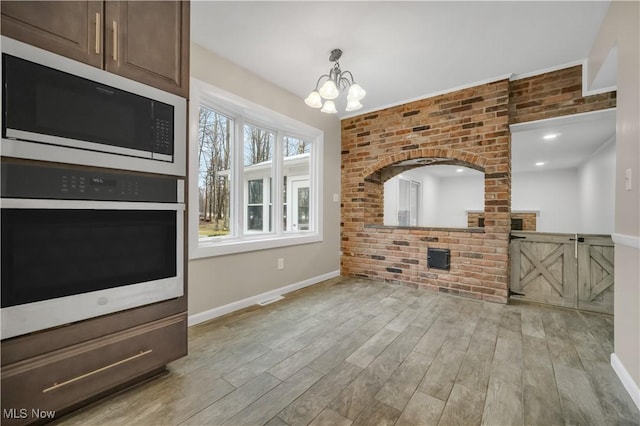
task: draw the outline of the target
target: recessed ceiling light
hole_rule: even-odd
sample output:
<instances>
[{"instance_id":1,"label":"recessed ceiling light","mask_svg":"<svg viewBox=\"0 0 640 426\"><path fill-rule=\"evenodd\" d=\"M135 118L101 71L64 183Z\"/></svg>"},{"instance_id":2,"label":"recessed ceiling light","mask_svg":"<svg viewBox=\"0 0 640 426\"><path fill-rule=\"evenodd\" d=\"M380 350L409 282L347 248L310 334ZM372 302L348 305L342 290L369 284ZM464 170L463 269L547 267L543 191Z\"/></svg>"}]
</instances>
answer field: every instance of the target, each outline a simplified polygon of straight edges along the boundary
<instances>
[{"instance_id":1,"label":"recessed ceiling light","mask_svg":"<svg viewBox=\"0 0 640 426\"><path fill-rule=\"evenodd\" d=\"M545 164L545 162L536 162L535 165L538 166L544 166Z\"/></svg>"},{"instance_id":2,"label":"recessed ceiling light","mask_svg":"<svg viewBox=\"0 0 640 426\"><path fill-rule=\"evenodd\" d=\"M459 169L456 169L457 174L458 173L461 173L465 170L461 168L457 168Z\"/></svg>"},{"instance_id":3,"label":"recessed ceiling light","mask_svg":"<svg viewBox=\"0 0 640 426\"><path fill-rule=\"evenodd\" d=\"M560 135L558 134L548 134L543 136L543 139L548 140L554 139L558 137Z\"/></svg>"}]
</instances>

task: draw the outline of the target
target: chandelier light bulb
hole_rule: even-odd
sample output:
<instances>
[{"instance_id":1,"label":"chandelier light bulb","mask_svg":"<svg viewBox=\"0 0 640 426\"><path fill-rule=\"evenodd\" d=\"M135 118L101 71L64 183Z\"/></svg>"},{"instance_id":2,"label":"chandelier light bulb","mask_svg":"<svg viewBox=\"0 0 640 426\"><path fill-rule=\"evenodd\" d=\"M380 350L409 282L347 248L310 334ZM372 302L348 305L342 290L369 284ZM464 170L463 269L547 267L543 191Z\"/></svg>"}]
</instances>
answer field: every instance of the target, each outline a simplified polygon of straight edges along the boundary
<instances>
[{"instance_id":1,"label":"chandelier light bulb","mask_svg":"<svg viewBox=\"0 0 640 426\"><path fill-rule=\"evenodd\" d=\"M354 111L359 109L363 107L363 105L357 100L349 100L345 109L347 111Z\"/></svg>"},{"instance_id":2,"label":"chandelier light bulb","mask_svg":"<svg viewBox=\"0 0 640 426\"><path fill-rule=\"evenodd\" d=\"M338 97L339 93L339 91L335 83L331 80L327 80L321 87L319 90L319 94L324 98L327 99L332 100Z\"/></svg>"},{"instance_id":3,"label":"chandelier light bulb","mask_svg":"<svg viewBox=\"0 0 640 426\"><path fill-rule=\"evenodd\" d=\"M334 102L331 100L326 100L321 110L321 112L332 114L337 112Z\"/></svg>"},{"instance_id":4,"label":"chandelier light bulb","mask_svg":"<svg viewBox=\"0 0 640 426\"><path fill-rule=\"evenodd\" d=\"M348 95L347 97L348 101L359 101L363 99L366 95L366 91L359 85L356 82L349 87Z\"/></svg>"},{"instance_id":5,"label":"chandelier light bulb","mask_svg":"<svg viewBox=\"0 0 640 426\"><path fill-rule=\"evenodd\" d=\"M309 106L313 108L321 108L322 106L322 100L320 94L316 91L312 91L305 100L305 103Z\"/></svg>"}]
</instances>

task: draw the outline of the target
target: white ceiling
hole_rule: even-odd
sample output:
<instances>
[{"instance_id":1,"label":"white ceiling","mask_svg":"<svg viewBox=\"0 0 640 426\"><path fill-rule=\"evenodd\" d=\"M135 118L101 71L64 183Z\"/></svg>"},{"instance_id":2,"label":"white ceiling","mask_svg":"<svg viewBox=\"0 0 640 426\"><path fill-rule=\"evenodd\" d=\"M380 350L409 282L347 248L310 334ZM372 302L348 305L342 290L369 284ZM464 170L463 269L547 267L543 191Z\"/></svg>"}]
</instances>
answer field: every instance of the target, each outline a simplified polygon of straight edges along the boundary
<instances>
[{"instance_id":1,"label":"white ceiling","mask_svg":"<svg viewBox=\"0 0 640 426\"><path fill-rule=\"evenodd\" d=\"M615 110L605 110L599 112L569 116L544 121L511 126L512 134L512 173L555 169L577 168L615 137L616 129ZM557 138L546 140L542 137L548 134L557 134ZM544 166L535 166L536 162L544 162Z\"/></svg>"},{"instance_id":2,"label":"white ceiling","mask_svg":"<svg viewBox=\"0 0 640 426\"><path fill-rule=\"evenodd\" d=\"M351 70L356 79L368 92L363 109L354 113L344 113L344 104L337 104L342 118L484 81L514 74L518 75L583 60L587 55L608 8L608 1L523 2L519 1L479 2L376 1L336 2L295 2L193 1L191 8L191 29L193 41L238 65L297 95L302 99L314 88L317 78L330 70L329 53L334 48L341 48L344 53L340 61L343 70Z\"/></svg>"}]
</instances>

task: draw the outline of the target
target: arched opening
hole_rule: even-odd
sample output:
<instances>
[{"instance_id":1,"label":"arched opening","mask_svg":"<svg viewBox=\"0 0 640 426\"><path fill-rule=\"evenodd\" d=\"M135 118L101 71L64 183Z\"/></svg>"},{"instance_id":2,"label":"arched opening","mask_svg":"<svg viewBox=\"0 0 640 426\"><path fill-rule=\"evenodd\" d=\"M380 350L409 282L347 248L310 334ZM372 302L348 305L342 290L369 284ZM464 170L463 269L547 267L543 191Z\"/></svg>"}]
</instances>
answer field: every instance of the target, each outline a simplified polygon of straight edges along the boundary
<instances>
[{"instance_id":1,"label":"arched opening","mask_svg":"<svg viewBox=\"0 0 640 426\"><path fill-rule=\"evenodd\" d=\"M384 182L384 225L391 226L464 228L479 226L477 220L473 221L474 217L484 212L484 173L472 168L460 165L428 165L405 171Z\"/></svg>"},{"instance_id":2,"label":"arched opening","mask_svg":"<svg viewBox=\"0 0 640 426\"><path fill-rule=\"evenodd\" d=\"M365 209L365 223L390 226L407 227L460 228L479 227L477 217L483 214L485 196L484 183L485 177L483 169L479 165L453 158L437 157L416 157L386 165L365 178L364 188L367 196L362 199Z\"/></svg>"}]
</instances>

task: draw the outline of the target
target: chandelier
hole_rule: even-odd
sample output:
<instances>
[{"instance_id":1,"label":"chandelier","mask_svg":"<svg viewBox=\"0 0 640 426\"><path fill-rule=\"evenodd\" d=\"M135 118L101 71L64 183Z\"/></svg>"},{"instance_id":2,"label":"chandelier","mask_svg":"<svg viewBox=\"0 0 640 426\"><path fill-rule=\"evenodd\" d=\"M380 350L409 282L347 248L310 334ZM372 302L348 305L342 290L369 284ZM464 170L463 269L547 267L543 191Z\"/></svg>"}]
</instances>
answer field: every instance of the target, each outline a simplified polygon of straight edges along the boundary
<instances>
[{"instance_id":1,"label":"chandelier","mask_svg":"<svg viewBox=\"0 0 640 426\"><path fill-rule=\"evenodd\" d=\"M334 63L333 67L328 74L322 75L318 80L314 89L305 100L305 103L312 108L320 108L323 113L337 113L336 107L334 101L339 95L341 90L348 89L346 111L354 111L360 109L363 105L359 102L366 96L366 92L361 86L355 82L353 75L350 71L342 71L338 61L342 55L341 49L332 49L329 61ZM324 84L320 84L324 79Z\"/></svg>"}]
</instances>

